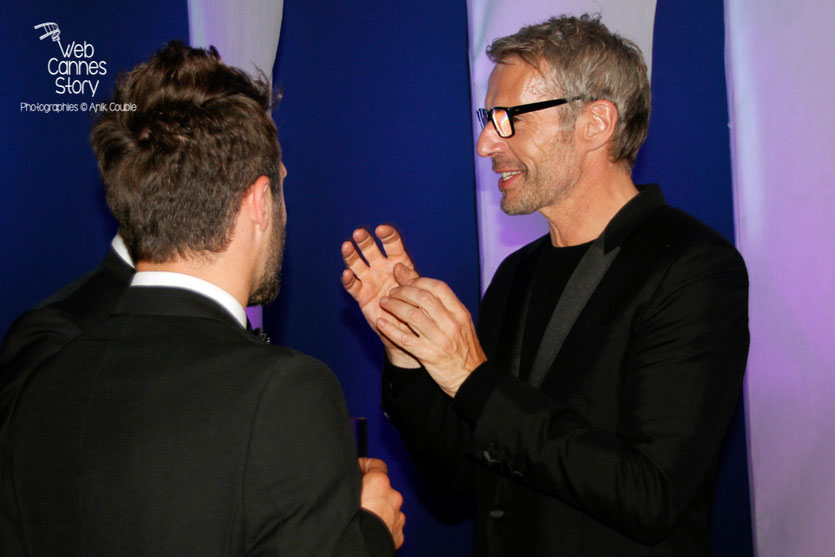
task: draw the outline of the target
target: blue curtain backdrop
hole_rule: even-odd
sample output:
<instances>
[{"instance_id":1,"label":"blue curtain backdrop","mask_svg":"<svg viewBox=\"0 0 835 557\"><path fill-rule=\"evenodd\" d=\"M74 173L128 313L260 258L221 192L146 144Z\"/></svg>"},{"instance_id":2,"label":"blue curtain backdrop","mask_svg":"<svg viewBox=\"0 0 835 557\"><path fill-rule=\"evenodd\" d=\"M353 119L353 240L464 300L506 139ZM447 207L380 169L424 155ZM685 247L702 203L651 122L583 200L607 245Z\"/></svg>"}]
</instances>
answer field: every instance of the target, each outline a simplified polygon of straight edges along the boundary
<instances>
[{"instance_id":1,"label":"blue curtain backdrop","mask_svg":"<svg viewBox=\"0 0 835 557\"><path fill-rule=\"evenodd\" d=\"M652 83L653 109L648 139L639 155L634 174L635 183L656 182L660 184L669 204L681 208L711 226L733 244L734 230L732 188L724 56L725 36L723 2L719 0L698 3L673 0L658 0L654 30ZM743 402L740 398L720 459L712 524L713 551L717 557L742 557L753 554Z\"/></svg>"},{"instance_id":2,"label":"blue curtain backdrop","mask_svg":"<svg viewBox=\"0 0 835 557\"><path fill-rule=\"evenodd\" d=\"M188 41L188 21L185 1L135 0L120 2L89 0L79 3L38 0L3 4L0 31L5 46L0 51L0 189L0 336L4 334L15 317L71 280L99 264L117 227L106 207L96 163L88 138L94 114L82 111L61 113L21 112L20 103L102 102L110 96L119 69L130 69L174 37ZM104 60L107 73L102 77L95 96L55 94L55 77L46 72L48 59L59 55L58 46L49 39L39 40L41 33L33 27L46 21L59 24L62 46L86 42L94 47L93 61Z\"/></svg>"},{"instance_id":3,"label":"blue curtain backdrop","mask_svg":"<svg viewBox=\"0 0 835 557\"><path fill-rule=\"evenodd\" d=\"M282 287L278 300L265 309L265 325L274 339L320 358L333 369L341 381L351 414L368 418L369 454L387 460L393 485L404 494L407 523L403 556L469 555L472 541L471 522L459 520L468 515L470 500L454 501L435 492L415 470L399 438L380 411L381 343L368 327L352 299L342 290L340 246L357 226L374 227L384 221L398 226L421 273L447 281L475 315L480 295L467 58L465 1L386 2L325 0L306 2L286 2L273 82L285 92L275 116L289 174L284 186L289 217Z\"/></svg>"}]
</instances>

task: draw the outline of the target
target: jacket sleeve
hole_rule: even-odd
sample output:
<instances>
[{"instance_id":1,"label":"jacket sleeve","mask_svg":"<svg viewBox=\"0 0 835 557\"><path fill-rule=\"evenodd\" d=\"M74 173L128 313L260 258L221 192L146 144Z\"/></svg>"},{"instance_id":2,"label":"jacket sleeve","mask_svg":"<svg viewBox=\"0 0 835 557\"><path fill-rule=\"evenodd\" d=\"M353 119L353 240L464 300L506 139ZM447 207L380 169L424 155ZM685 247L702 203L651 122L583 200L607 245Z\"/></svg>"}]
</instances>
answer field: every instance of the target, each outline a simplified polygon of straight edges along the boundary
<instances>
[{"instance_id":1,"label":"jacket sleeve","mask_svg":"<svg viewBox=\"0 0 835 557\"><path fill-rule=\"evenodd\" d=\"M385 362L383 370L382 401L384 411L401 436L413 459L422 471L444 489L457 493L474 489L475 461L470 457L468 449L472 443L473 423L463 418L452 399L441 390L424 369L402 369ZM482 394L489 391L499 376L504 375L506 371L491 364L497 360L498 323L502 320L507 296L512 287L515 274L523 253L519 250L504 260L497 270L481 302L477 330L480 342L490 361L474 371L465 383L479 384L478 392ZM480 408L483 401L474 403Z\"/></svg>"},{"instance_id":2,"label":"jacket sleeve","mask_svg":"<svg viewBox=\"0 0 835 557\"><path fill-rule=\"evenodd\" d=\"M401 369L387 362L384 366L382 392L384 412L398 431L414 461L422 472L443 489L457 493L473 489L474 462L468 457L467 450L472 438L472 426L460 417L454 408L450 397L444 394L424 369Z\"/></svg>"},{"instance_id":3,"label":"jacket sleeve","mask_svg":"<svg viewBox=\"0 0 835 557\"><path fill-rule=\"evenodd\" d=\"M284 359L265 387L253 423L244 489L246 554L274 554L304 556L340 555L347 556L394 555L393 539L382 520L360 508L361 476L346 406L338 381L326 365L295 352L291 358Z\"/></svg>"},{"instance_id":4,"label":"jacket sleeve","mask_svg":"<svg viewBox=\"0 0 835 557\"><path fill-rule=\"evenodd\" d=\"M645 306L637 313L622 370L617 431L609 431L593 427L574 410L528 384L506 374L500 378L481 405L468 401L464 383L456 398L456 409L474 424L471 453L487 467L562 500L643 543L658 543L675 526L713 464L740 392L749 341L747 321L747 275L741 259L733 249L721 250L695 248L670 265Z\"/></svg>"}]
</instances>

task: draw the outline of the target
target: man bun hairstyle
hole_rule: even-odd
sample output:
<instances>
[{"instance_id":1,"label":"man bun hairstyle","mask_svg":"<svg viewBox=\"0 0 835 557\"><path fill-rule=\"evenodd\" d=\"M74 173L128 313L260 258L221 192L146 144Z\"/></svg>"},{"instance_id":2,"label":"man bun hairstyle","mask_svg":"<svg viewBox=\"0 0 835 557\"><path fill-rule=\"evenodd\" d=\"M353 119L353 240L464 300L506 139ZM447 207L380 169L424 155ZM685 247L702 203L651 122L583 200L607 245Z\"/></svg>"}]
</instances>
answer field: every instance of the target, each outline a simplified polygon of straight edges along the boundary
<instances>
[{"instance_id":1,"label":"man bun hairstyle","mask_svg":"<svg viewBox=\"0 0 835 557\"><path fill-rule=\"evenodd\" d=\"M593 16L587 14L580 17L564 16L550 19L542 23L523 27L518 33L495 40L487 49L487 55L495 63L504 62L513 57L518 57L541 72L547 83L553 86L555 95L561 97L579 97L586 102L603 99L611 101L618 108L618 120L612 140L611 156L614 161L621 162L631 169L634 165L638 151L646 138L651 108L651 96L646 64L638 46L632 41L610 32L600 20L599 15ZM565 123L573 125L583 105L577 102L564 105Z\"/></svg>"},{"instance_id":2,"label":"man bun hairstyle","mask_svg":"<svg viewBox=\"0 0 835 557\"><path fill-rule=\"evenodd\" d=\"M231 239L236 216L248 187L261 175L268 176L274 199L280 199L279 163L281 155L275 125L269 114L274 96L263 72L254 80L240 70L223 64L214 46L207 50L191 48L179 41L172 41L146 62L119 76L112 102L122 106L133 104L137 109L103 113L92 126L91 141L105 186L107 203L120 225L120 232L135 260L162 263L181 257L209 257L226 249Z\"/></svg>"}]
</instances>

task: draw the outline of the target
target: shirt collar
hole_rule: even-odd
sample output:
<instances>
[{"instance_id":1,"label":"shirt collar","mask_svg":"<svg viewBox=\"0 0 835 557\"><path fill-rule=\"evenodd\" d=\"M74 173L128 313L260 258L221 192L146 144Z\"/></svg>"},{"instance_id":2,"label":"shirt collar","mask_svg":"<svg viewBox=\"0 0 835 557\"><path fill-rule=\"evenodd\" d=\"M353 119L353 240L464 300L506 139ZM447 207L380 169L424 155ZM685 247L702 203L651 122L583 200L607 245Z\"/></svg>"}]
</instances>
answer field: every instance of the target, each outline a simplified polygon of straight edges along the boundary
<instances>
[{"instance_id":1,"label":"shirt collar","mask_svg":"<svg viewBox=\"0 0 835 557\"><path fill-rule=\"evenodd\" d=\"M656 209L665 204L664 197L659 187L654 184L637 186L639 193L626 203L610 221L603 233L604 251L608 252L621 244L628 235L639 225Z\"/></svg>"},{"instance_id":2,"label":"shirt collar","mask_svg":"<svg viewBox=\"0 0 835 557\"><path fill-rule=\"evenodd\" d=\"M113 239L111 243L111 246L118 256L130 266L135 268L135 266L129 252L123 239L118 233Z\"/></svg>"},{"instance_id":3,"label":"shirt collar","mask_svg":"<svg viewBox=\"0 0 835 557\"><path fill-rule=\"evenodd\" d=\"M130 286L143 287L163 286L185 289L202 295L213 300L231 314L242 327L246 328L247 320L245 310L233 296L219 287L209 282L193 276L180 273L157 271L144 271L135 273Z\"/></svg>"}]
</instances>

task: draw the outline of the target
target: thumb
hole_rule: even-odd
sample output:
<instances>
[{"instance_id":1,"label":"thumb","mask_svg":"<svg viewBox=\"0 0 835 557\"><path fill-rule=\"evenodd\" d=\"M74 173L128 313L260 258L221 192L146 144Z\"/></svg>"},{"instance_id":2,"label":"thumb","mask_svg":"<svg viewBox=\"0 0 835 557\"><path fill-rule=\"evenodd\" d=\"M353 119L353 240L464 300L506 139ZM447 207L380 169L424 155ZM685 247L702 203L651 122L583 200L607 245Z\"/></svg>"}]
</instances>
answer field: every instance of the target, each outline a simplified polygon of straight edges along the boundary
<instances>
[{"instance_id":1,"label":"thumb","mask_svg":"<svg viewBox=\"0 0 835 557\"><path fill-rule=\"evenodd\" d=\"M394 277L398 284L402 286L407 285L410 281L419 277L419 274L415 270L405 266L401 263L398 263L394 268Z\"/></svg>"}]
</instances>

